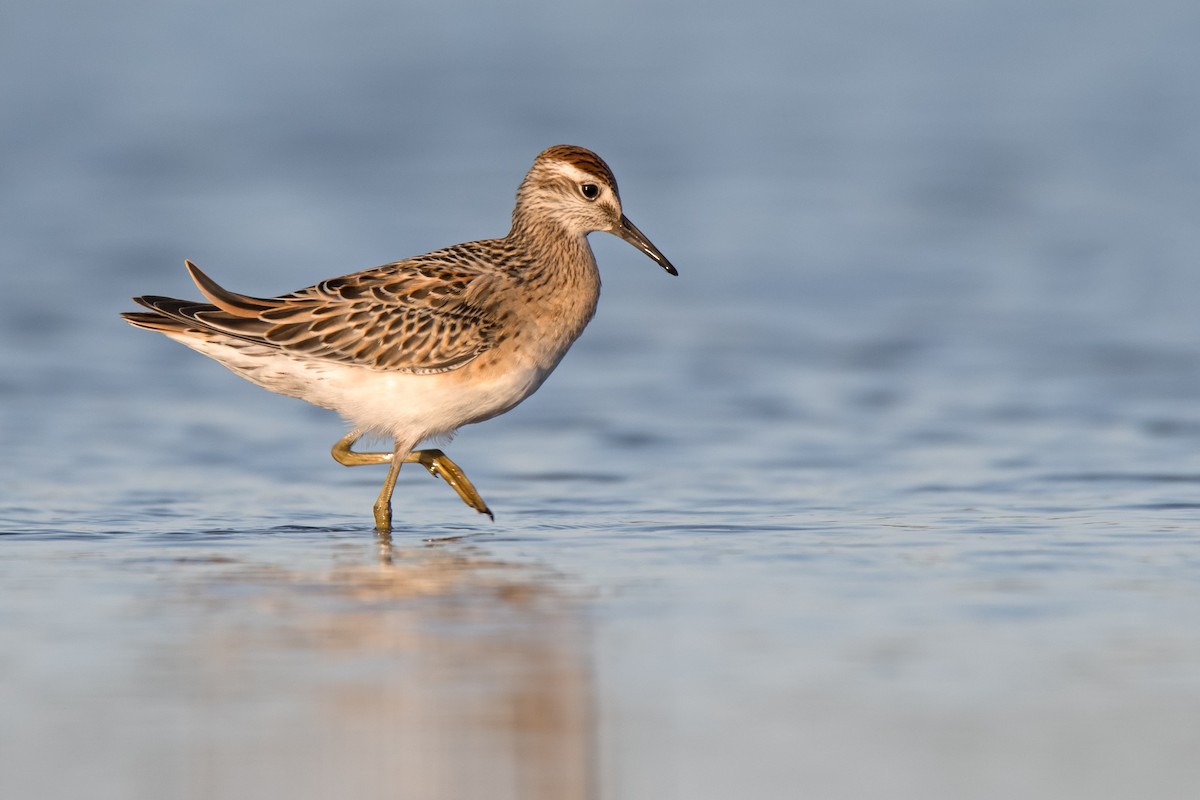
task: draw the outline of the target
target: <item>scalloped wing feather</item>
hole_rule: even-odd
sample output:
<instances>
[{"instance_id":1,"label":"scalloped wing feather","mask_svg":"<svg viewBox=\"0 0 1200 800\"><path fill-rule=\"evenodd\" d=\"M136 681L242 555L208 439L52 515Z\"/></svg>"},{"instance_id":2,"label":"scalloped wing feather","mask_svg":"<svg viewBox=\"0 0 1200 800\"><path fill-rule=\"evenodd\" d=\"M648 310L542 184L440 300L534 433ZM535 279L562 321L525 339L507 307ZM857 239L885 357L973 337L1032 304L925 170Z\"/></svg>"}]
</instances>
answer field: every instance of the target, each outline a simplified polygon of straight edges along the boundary
<instances>
[{"instance_id":1,"label":"scalloped wing feather","mask_svg":"<svg viewBox=\"0 0 1200 800\"><path fill-rule=\"evenodd\" d=\"M452 263L431 254L332 279L277 298L255 298L227 291L188 261L188 270L211 305L151 296L134 299L185 328L195 327L275 348L298 356L356 364L374 369L422 374L450 371L466 364L494 346L500 323L470 300L488 295L485 286L500 278L457 259ZM145 328L153 323L142 315L128 320Z\"/></svg>"}]
</instances>

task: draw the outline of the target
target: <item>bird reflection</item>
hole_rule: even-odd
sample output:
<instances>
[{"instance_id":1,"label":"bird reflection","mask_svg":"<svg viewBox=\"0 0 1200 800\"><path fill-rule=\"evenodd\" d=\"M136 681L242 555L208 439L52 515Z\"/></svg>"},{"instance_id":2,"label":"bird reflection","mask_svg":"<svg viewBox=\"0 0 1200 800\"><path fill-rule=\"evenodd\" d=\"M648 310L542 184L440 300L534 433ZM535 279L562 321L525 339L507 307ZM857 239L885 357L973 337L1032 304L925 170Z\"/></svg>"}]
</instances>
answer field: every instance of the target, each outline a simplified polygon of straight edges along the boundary
<instances>
[{"instance_id":1,"label":"bird reflection","mask_svg":"<svg viewBox=\"0 0 1200 800\"><path fill-rule=\"evenodd\" d=\"M266 773L280 778L270 794L384 796L402 798L579 799L595 797L595 725L586 602L559 577L497 560L457 538L400 546L387 534L379 534L374 564L341 552L336 566L324 572L233 568L223 582L237 584L237 591L215 589L207 599L213 623L175 668L187 674L172 677L197 688L198 714L237 717L237 736L206 738L193 749L211 787L246 787Z\"/></svg>"}]
</instances>

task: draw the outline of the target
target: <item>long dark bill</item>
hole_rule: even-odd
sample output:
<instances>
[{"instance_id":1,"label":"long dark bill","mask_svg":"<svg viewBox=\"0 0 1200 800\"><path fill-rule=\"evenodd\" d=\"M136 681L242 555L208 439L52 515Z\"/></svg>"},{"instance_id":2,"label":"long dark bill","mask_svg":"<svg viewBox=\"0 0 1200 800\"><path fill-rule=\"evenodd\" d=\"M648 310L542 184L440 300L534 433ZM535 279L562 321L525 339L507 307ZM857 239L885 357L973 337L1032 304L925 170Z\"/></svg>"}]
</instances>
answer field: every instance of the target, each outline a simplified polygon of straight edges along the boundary
<instances>
[{"instance_id":1,"label":"long dark bill","mask_svg":"<svg viewBox=\"0 0 1200 800\"><path fill-rule=\"evenodd\" d=\"M659 250L626 216L622 215L619 225L612 232L627 242L639 249L655 261L670 275L678 275L677 270Z\"/></svg>"}]
</instances>

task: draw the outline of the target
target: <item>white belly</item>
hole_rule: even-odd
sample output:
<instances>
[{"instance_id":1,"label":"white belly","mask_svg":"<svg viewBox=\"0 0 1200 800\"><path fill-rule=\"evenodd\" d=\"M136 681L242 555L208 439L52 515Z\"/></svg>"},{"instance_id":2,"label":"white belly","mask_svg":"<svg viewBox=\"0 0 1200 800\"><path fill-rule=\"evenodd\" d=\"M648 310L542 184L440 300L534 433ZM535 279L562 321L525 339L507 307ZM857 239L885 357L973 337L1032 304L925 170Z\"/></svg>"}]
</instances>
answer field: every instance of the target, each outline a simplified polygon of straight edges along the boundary
<instances>
[{"instance_id":1,"label":"white belly","mask_svg":"<svg viewBox=\"0 0 1200 800\"><path fill-rule=\"evenodd\" d=\"M505 360L506 369L472 369L472 365L445 373L422 375L380 371L329 361L295 359L272 348L239 343L235 345L183 336L171 337L219 362L241 376L269 390L337 411L359 430L395 438L411 446L425 438L449 434L462 425L487 419L512 408L539 387L557 362L544 366L517 359Z\"/></svg>"},{"instance_id":2,"label":"white belly","mask_svg":"<svg viewBox=\"0 0 1200 800\"><path fill-rule=\"evenodd\" d=\"M487 419L509 410L536 390L548 374L532 368L511 369L484 379L478 372L468 382L455 372L426 375L414 375L347 368L344 374L327 375L329 404L357 427L415 443L427 437L449 434L462 425Z\"/></svg>"}]
</instances>

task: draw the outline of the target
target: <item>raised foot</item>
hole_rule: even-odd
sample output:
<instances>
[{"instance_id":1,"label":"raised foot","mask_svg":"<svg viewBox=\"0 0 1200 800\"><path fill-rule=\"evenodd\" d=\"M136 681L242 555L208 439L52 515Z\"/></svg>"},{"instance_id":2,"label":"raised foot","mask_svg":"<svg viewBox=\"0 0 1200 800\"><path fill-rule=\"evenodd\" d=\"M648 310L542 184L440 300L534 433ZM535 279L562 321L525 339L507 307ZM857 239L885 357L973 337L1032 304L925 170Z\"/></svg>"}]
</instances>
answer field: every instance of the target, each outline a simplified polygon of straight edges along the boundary
<instances>
[{"instance_id":1,"label":"raised foot","mask_svg":"<svg viewBox=\"0 0 1200 800\"><path fill-rule=\"evenodd\" d=\"M388 464L389 470L381 491L373 507L376 531L385 533L391 531L391 498L399 468L404 463L418 463L425 467L430 474L443 479L468 506L494 520L494 516L462 469L440 449L431 449L408 452L397 461L397 452L358 452L351 449L362 435L360 431L353 431L335 444L331 450L332 457L345 466Z\"/></svg>"},{"instance_id":2,"label":"raised foot","mask_svg":"<svg viewBox=\"0 0 1200 800\"><path fill-rule=\"evenodd\" d=\"M481 514L485 514L494 521L494 515L460 467L439 449L429 449L411 452L404 461L420 463L433 475L441 478L454 489L463 502Z\"/></svg>"}]
</instances>

